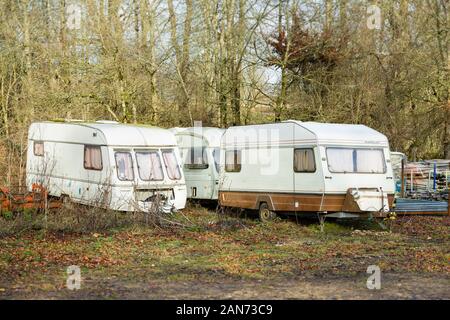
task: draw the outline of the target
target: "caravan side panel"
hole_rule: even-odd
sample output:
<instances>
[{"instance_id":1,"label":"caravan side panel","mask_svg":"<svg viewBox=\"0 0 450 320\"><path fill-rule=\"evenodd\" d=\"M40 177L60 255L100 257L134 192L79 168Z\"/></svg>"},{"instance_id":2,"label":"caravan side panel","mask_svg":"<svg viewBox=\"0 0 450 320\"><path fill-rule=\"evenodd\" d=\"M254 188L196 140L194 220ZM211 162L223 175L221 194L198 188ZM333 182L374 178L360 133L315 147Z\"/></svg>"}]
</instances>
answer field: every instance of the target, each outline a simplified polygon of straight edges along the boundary
<instances>
[{"instance_id":1,"label":"caravan side panel","mask_svg":"<svg viewBox=\"0 0 450 320\"><path fill-rule=\"evenodd\" d=\"M39 183L47 186L50 195L59 197L62 196L68 196L73 201L88 204L96 203L108 206L109 202L109 188L111 176L111 169L110 162L106 146L101 146L102 164L102 170L88 170L84 168L84 153L85 145L68 143L54 142L48 142L44 141L45 156L38 158L31 153L29 156L29 167L27 170L27 184L29 187L34 183Z\"/></svg>"}]
</instances>

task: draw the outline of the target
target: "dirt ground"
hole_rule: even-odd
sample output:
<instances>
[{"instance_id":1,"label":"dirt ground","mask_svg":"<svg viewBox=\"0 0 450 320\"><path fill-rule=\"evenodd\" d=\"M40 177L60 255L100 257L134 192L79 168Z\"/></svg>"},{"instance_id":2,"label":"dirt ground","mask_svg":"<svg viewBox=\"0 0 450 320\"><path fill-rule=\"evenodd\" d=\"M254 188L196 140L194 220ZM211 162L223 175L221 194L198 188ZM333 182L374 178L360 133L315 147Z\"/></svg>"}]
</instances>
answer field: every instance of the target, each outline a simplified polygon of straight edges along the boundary
<instances>
[{"instance_id":1,"label":"dirt ground","mask_svg":"<svg viewBox=\"0 0 450 320\"><path fill-rule=\"evenodd\" d=\"M56 230L29 230L0 237L0 299L450 299L450 217L403 217L389 223L388 231L379 228L378 224L365 221L327 221L322 232L316 220L284 219L276 222L263 224L252 218L221 218L204 208L192 208L181 219L190 221L190 226L170 230L139 225L132 225L109 228L96 232L79 232ZM71 290L66 288L67 275L66 270L71 264L81 267L81 289ZM378 265L381 271L381 289L369 290L366 285L368 265Z\"/></svg>"},{"instance_id":2,"label":"dirt ground","mask_svg":"<svg viewBox=\"0 0 450 320\"><path fill-rule=\"evenodd\" d=\"M230 280L224 279L218 282L192 281L164 281L140 279L131 280L111 279L84 279L80 290L68 290L67 288L35 283L31 286L12 285L0 294L0 298L5 299L188 299L331 299L443 299L450 299L450 277L446 275L386 274L382 276L381 289L367 290L365 275L354 277L310 277L289 279L267 280Z\"/></svg>"}]
</instances>

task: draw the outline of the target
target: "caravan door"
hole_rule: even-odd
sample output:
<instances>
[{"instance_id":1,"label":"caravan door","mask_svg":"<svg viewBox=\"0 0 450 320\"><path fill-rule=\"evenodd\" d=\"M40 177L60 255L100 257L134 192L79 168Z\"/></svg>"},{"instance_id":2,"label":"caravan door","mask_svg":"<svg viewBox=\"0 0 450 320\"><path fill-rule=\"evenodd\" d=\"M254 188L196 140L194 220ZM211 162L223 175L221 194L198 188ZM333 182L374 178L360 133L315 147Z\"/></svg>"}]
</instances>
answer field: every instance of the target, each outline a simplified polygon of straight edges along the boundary
<instances>
[{"instance_id":1,"label":"caravan door","mask_svg":"<svg viewBox=\"0 0 450 320\"><path fill-rule=\"evenodd\" d=\"M299 212L317 212L322 211L325 199L324 196L324 186L323 175L321 165L321 159L319 150L317 146L309 145L301 145L293 148L293 160L294 182L295 197L294 200L294 211Z\"/></svg>"},{"instance_id":2,"label":"caravan door","mask_svg":"<svg viewBox=\"0 0 450 320\"><path fill-rule=\"evenodd\" d=\"M292 165L290 169L293 175L293 187L295 195L293 200L292 211L297 212L311 212L315 213L321 211L324 200L324 180L322 166L322 157L317 142L317 137L313 132L297 124L293 123L291 129L292 136L290 148L291 152L290 157Z\"/></svg>"},{"instance_id":3,"label":"caravan door","mask_svg":"<svg viewBox=\"0 0 450 320\"><path fill-rule=\"evenodd\" d=\"M215 182L215 168L213 156L211 148L207 144L205 140L201 136L189 135L179 135L177 138L181 157L183 164L183 169L185 177L188 198L199 199L212 199L214 194Z\"/></svg>"},{"instance_id":4,"label":"caravan door","mask_svg":"<svg viewBox=\"0 0 450 320\"><path fill-rule=\"evenodd\" d=\"M212 148L211 155L211 159L210 164L211 162L214 166L214 167L212 171L211 188L212 189L211 198L213 200L217 200L218 198L219 185L220 165L220 148L218 147L216 148Z\"/></svg>"},{"instance_id":5,"label":"caravan door","mask_svg":"<svg viewBox=\"0 0 450 320\"><path fill-rule=\"evenodd\" d=\"M184 162L184 170L188 193L188 198L199 199L212 199L214 184L213 186L214 178L213 170L215 170L212 158L208 153L209 149L205 146L195 146L185 149Z\"/></svg>"}]
</instances>

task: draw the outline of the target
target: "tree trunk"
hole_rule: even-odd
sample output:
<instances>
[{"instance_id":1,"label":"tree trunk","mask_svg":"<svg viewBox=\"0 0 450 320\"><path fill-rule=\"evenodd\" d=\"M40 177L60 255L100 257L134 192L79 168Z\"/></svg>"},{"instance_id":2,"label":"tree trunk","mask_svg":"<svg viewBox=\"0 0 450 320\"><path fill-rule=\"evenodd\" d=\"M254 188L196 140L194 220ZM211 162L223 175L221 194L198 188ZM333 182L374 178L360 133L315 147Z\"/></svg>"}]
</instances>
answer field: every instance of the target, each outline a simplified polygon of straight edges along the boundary
<instances>
[{"instance_id":1,"label":"tree trunk","mask_svg":"<svg viewBox=\"0 0 450 320\"><path fill-rule=\"evenodd\" d=\"M349 0L340 0L339 3L339 21L341 32L346 32L347 28L347 1Z\"/></svg>"},{"instance_id":2,"label":"tree trunk","mask_svg":"<svg viewBox=\"0 0 450 320\"><path fill-rule=\"evenodd\" d=\"M443 152L445 160L446 159L450 159L450 86L447 90L446 105L444 108L444 133L443 146L444 152ZM450 56L448 53L448 49L447 52L447 61L446 80L447 78L446 84L450 84ZM448 41L447 43L447 49L448 47ZM445 102L444 105L445 106Z\"/></svg>"},{"instance_id":3,"label":"tree trunk","mask_svg":"<svg viewBox=\"0 0 450 320\"><path fill-rule=\"evenodd\" d=\"M232 99L233 121L233 125L237 126L241 124L241 93L242 71L242 63L244 42L245 26L245 0L239 0L238 7L238 23L237 28L233 31L234 45L231 49L233 53L234 59L233 63L231 64L232 68Z\"/></svg>"},{"instance_id":4,"label":"tree trunk","mask_svg":"<svg viewBox=\"0 0 450 320\"><path fill-rule=\"evenodd\" d=\"M31 34L29 16L29 11L28 13L29 5L29 0L24 0L23 7L23 21L24 43L24 54L26 75L25 90L27 96L26 100L28 105L30 108L30 119L33 119L35 110L34 109L34 101L32 101L33 91L33 86L32 81L33 77L32 72L32 67L31 44Z\"/></svg>"},{"instance_id":5,"label":"tree trunk","mask_svg":"<svg viewBox=\"0 0 450 320\"><path fill-rule=\"evenodd\" d=\"M325 0L325 21L324 30L326 31L330 31L331 29L333 18L333 5L332 0Z\"/></svg>"},{"instance_id":6,"label":"tree trunk","mask_svg":"<svg viewBox=\"0 0 450 320\"><path fill-rule=\"evenodd\" d=\"M445 77L448 88L446 94L447 95L446 100L446 107L444 111L444 122L445 130L443 142L444 156L445 159L450 159L450 64L449 43L448 38L449 32L447 28L445 42L444 40L445 45L441 46L444 48L445 52L443 52L443 56L447 55L447 70L445 70ZM445 11L444 22L446 22L446 26L448 27L449 23L448 13L446 9Z\"/></svg>"},{"instance_id":7,"label":"tree trunk","mask_svg":"<svg viewBox=\"0 0 450 320\"><path fill-rule=\"evenodd\" d=\"M183 93L181 97L181 108L182 112L187 111L190 119L190 124L193 125L193 121L192 116L189 105L189 95L187 90L188 76L188 71L190 52L190 38L191 34L192 14L192 0L186 0L186 15L184 25L183 35L182 54L180 66L181 68L180 72L183 89L182 91Z\"/></svg>"},{"instance_id":8,"label":"tree trunk","mask_svg":"<svg viewBox=\"0 0 450 320\"><path fill-rule=\"evenodd\" d=\"M191 122L193 121L191 112L189 106L189 98L187 86L187 75L190 52L190 42L192 18L192 0L185 0L186 6L186 15L184 23L183 38L182 48L181 49L178 43L176 25L177 27L176 15L173 3L173 0L168 0L168 6L170 25L171 40L175 53L176 66L181 89L177 95L177 103L178 109L176 113L177 114L176 123L180 125L182 122L184 112L187 111Z\"/></svg>"},{"instance_id":9,"label":"tree trunk","mask_svg":"<svg viewBox=\"0 0 450 320\"><path fill-rule=\"evenodd\" d=\"M276 104L274 112L274 121L279 123L282 119L282 116L284 112L287 92L287 81L288 79L287 68L290 52L291 43L291 39L289 31L290 27L289 5L289 1L287 0L284 9L283 6L283 1L280 0L278 6L278 33L281 40L281 35L283 32L283 8L284 10L286 30L286 49L284 54L280 65L281 73L280 86L280 90L278 96L276 100Z\"/></svg>"},{"instance_id":10,"label":"tree trunk","mask_svg":"<svg viewBox=\"0 0 450 320\"><path fill-rule=\"evenodd\" d=\"M232 99L233 105L232 103L233 109L232 107L233 113L233 126L237 126L241 124L241 107L240 100L241 102L240 89L240 84L241 86L240 79L240 73L236 72L234 80L233 78L233 86Z\"/></svg>"}]
</instances>

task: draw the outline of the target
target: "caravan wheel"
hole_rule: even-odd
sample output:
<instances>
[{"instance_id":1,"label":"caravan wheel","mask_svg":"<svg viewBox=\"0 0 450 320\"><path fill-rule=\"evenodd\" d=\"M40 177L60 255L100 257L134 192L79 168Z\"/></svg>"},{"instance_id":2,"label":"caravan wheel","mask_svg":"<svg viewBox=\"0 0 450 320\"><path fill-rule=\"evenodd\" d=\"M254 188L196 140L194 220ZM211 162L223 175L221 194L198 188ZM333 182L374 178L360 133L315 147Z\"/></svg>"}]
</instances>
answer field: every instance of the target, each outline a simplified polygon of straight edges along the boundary
<instances>
[{"instance_id":1,"label":"caravan wheel","mask_svg":"<svg viewBox=\"0 0 450 320\"><path fill-rule=\"evenodd\" d=\"M61 194L60 201L62 202L62 206L65 208L70 208L72 204L72 202L69 196L63 194L62 196Z\"/></svg>"},{"instance_id":2,"label":"caravan wheel","mask_svg":"<svg viewBox=\"0 0 450 320\"><path fill-rule=\"evenodd\" d=\"M62 194L60 198L61 202L65 205L68 205L71 201L70 202L70 197L68 195Z\"/></svg>"},{"instance_id":3,"label":"caravan wheel","mask_svg":"<svg viewBox=\"0 0 450 320\"><path fill-rule=\"evenodd\" d=\"M268 206L266 202L260 204L259 213L259 217L262 222L272 221L276 219L277 216L275 212L271 211Z\"/></svg>"}]
</instances>

